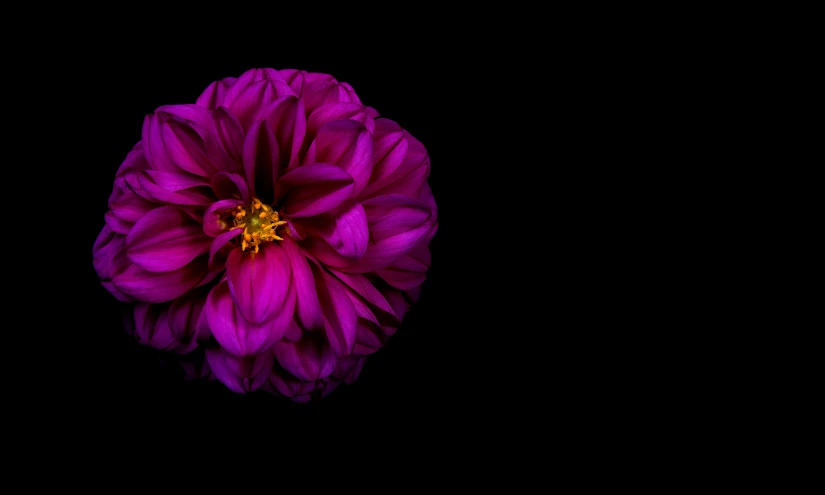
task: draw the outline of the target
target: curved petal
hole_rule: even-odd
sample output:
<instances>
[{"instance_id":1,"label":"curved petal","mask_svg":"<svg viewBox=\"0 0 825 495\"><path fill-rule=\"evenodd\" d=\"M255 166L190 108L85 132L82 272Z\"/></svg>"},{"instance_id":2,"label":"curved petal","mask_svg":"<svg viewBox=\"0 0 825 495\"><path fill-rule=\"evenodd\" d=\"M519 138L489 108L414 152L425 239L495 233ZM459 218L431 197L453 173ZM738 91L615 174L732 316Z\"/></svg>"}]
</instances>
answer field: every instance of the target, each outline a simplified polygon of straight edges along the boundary
<instances>
[{"instance_id":1,"label":"curved petal","mask_svg":"<svg viewBox=\"0 0 825 495\"><path fill-rule=\"evenodd\" d=\"M335 369L338 361L323 334L311 332L305 332L302 339L295 343L283 341L277 343L274 350L277 361L284 369L297 378L310 381L319 380L330 376Z\"/></svg>"},{"instance_id":2,"label":"curved petal","mask_svg":"<svg viewBox=\"0 0 825 495\"><path fill-rule=\"evenodd\" d=\"M379 291L361 274L349 274L330 269L333 274L357 294L371 304L395 317L395 313L389 303Z\"/></svg>"},{"instance_id":3,"label":"curved petal","mask_svg":"<svg viewBox=\"0 0 825 495\"><path fill-rule=\"evenodd\" d=\"M176 352L183 354L190 352L202 341L206 340L210 334L207 327L205 333L199 322L206 300L204 289L197 289L173 301L168 311L168 326L171 334L177 343Z\"/></svg>"},{"instance_id":4,"label":"curved petal","mask_svg":"<svg viewBox=\"0 0 825 495\"><path fill-rule=\"evenodd\" d=\"M169 206L163 206L151 211L139 220L126 238L127 256L135 264L147 271L154 272L167 272L179 269L197 257L208 252L211 240L204 234L201 226L187 214L176 208Z\"/></svg>"},{"instance_id":5,"label":"curved petal","mask_svg":"<svg viewBox=\"0 0 825 495\"><path fill-rule=\"evenodd\" d=\"M233 392L241 394L254 391L261 387L269 379L274 363L274 354L268 353L252 357L240 358L233 356L220 348L206 350L207 361L217 379Z\"/></svg>"},{"instance_id":6,"label":"curved petal","mask_svg":"<svg viewBox=\"0 0 825 495\"><path fill-rule=\"evenodd\" d=\"M306 155L305 162L310 163L318 162L334 164L346 170L353 178L355 183L354 194L360 193L369 183L373 167L373 161L372 136L362 123L351 120L336 120L325 124L320 128Z\"/></svg>"},{"instance_id":7,"label":"curved petal","mask_svg":"<svg viewBox=\"0 0 825 495\"><path fill-rule=\"evenodd\" d=\"M306 115L303 101L297 97L289 95L283 97L261 112L274 133L278 143L281 170L291 169L298 165L298 157L303 145L306 132Z\"/></svg>"},{"instance_id":8,"label":"curved petal","mask_svg":"<svg viewBox=\"0 0 825 495\"><path fill-rule=\"evenodd\" d=\"M227 280L223 281L212 289L207 299L205 308L207 321L214 337L222 347L229 353L239 357L256 355L272 350L275 345L284 335L288 325L292 318L291 312L286 318L275 318L263 323L253 323L246 320L236 306L231 294Z\"/></svg>"},{"instance_id":9,"label":"curved petal","mask_svg":"<svg viewBox=\"0 0 825 495\"><path fill-rule=\"evenodd\" d=\"M279 184L280 204L283 204L285 213L294 218L315 216L329 211L339 206L352 196L353 188L353 179L347 172L336 166L328 164L316 163L295 168L281 177Z\"/></svg>"},{"instance_id":10,"label":"curved petal","mask_svg":"<svg viewBox=\"0 0 825 495\"><path fill-rule=\"evenodd\" d=\"M134 264L129 266L122 272L112 278L112 282L117 289L139 301L154 303L158 303L170 301L182 295L200 283L208 274L206 256L200 256L185 266L173 271L161 273L149 272Z\"/></svg>"},{"instance_id":11,"label":"curved petal","mask_svg":"<svg viewBox=\"0 0 825 495\"><path fill-rule=\"evenodd\" d=\"M203 232L207 235L214 238L219 236L232 228L233 224L224 219L227 217L227 210L231 210L238 206L242 206L246 203L239 199L226 199L214 203L207 209L203 216Z\"/></svg>"},{"instance_id":12,"label":"curved petal","mask_svg":"<svg viewBox=\"0 0 825 495\"><path fill-rule=\"evenodd\" d=\"M168 311L166 305L149 304L141 303L134 306L134 317L133 336L140 344L149 346L161 350L172 350L178 345L170 331L168 323Z\"/></svg>"},{"instance_id":13,"label":"curved petal","mask_svg":"<svg viewBox=\"0 0 825 495\"><path fill-rule=\"evenodd\" d=\"M302 98L305 102L308 115L322 105L334 103L361 103L350 86L346 83L340 84L333 78L316 80L307 84L303 88Z\"/></svg>"},{"instance_id":14,"label":"curved petal","mask_svg":"<svg viewBox=\"0 0 825 495\"><path fill-rule=\"evenodd\" d=\"M237 80L235 77L230 77L215 81L206 88L206 89L196 100L197 105L202 106L211 110L223 104L228 89L232 87Z\"/></svg>"},{"instance_id":15,"label":"curved petal","mask_svg":"<svg viewBox=\"0 0 825 495\"><path fill-rule=\"evenodd\" d=\"M304 254L295 242L288 235L281 244L288 258L291 269L291 283L297 293L296 311L299 319L304 328L311 329L319 329L323 327L323 317L312 272Z\"/></svg>"},{"instance_id":16,"label":"curved petal","mask_svg":"<svg viewBox=\"0 0 825 495\"><path fill-rule=\"evenodd\" d=\"M238 164L242 164L242 160L244 137L244 131L240 123L226 107L220 106L213 110L212 115L218 138L221 144L229 157Z\"/></svg>"},{"instance_id":17,"label":"curved petal","mask_svg":"<svg viewBox=\"0 0 825 495\"><path fill-rule=\"evenodd\" d=\"M370 235L366 213L362 205L356 202L350 202L349 206L343 206L332 212L301 221L300 224L307 232L312 233L322 238L337 252L343 257L352 260L360 259L366 251Z\"/></svg>"},{"instance_id":18,"label":"curved petal","mask_svg":"<svg viewBox=\"0 0 825 495\"><path fill-rule=\"evenodd\" d=\"M126 178L126 182L136 193L149 200L159 202L180 205L205 206L217 200L209 186L192 183L174 173L149 170ZM186 185L190 187L181 187Z\"/></svg>"},{"instance_id":19,"label":"curved petal","mask_svg":"<svg viewBox=\"0 0 825 495\"><path fill-rule=\"evenodd\" d=\"M286 302L290 279L290 266L287 256L282 247L274 242L268 242L261 245L258 253L246 252L236 249L230 252L226 264L227 274L233 296L243 316L252 323L260 323L270 319L283 307Z\"/></svg>"},{"instance_id":20,"label":"curved petal","mask_svg":"<svg viewBox=\"0 0 825 495\"><path fill-rule=\"evenodd\" d=\"M312 112L307 119L307 140L304 145L308 148L308 144L315 137L319 129L325 124L332 121L345 119L357 121L363 123L369 132L374 132L375 126L375 121L366 111L363 105L355 103L332 103L322 105Z\"/></svg>"},{"instance_id":21,"label":"curved petal","mask_svg":"<svg viewBox=\"0 0 825 495\"><path fill-rule=\"evenodd\" d=\"M217 271L223 270L229 253L234 247L228 242L243 233L243 229L237 228L224 232L216 237L212 242L210 247L208 265L210 270Z\"/></svg>"},{"instance_id":22,"label":"curved petal","mask_svg":"<svg viewBox=\"0 0 825 495\"><path fill-rule=\"evenodd\" d=\"M274 189L276 180L278 176L279 160L279 153L278 144L272 129L266 121L257 121L251 126L244 142L243 157L244 168L248 184L252 187L254 195L265 203L272 204L275 199Z\"/></svg>"},{"instance_id":23,"label":"curved petal","mask_svg":"<svg viewBox=\"0 0 825 495\"><path fill-rule=\"evenodd\" d=\"M355 341L357 322L357 317L355 309L347 293L346 287L338 280L325 272L323 268L314 263L310 266L313 272L324 317L324 323L326 336L335 355L339 357L348 355L352 352Z\"/></svg>"}]
</instances>

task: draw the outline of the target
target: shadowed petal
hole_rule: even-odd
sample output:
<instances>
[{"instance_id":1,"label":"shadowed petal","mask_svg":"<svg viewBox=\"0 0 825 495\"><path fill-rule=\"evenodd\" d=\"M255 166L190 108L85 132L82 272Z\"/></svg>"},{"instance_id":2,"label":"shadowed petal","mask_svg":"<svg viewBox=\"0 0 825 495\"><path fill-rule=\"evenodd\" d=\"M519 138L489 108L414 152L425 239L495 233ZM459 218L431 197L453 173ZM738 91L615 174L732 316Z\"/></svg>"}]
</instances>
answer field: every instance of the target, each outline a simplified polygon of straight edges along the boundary
<instances>
[{"instance_id":1,"label":"shadowed petal","mask_svg":"<svg viewBox=\"0 0 825 495\"><path fill-rule=\"evenodd\" d=\"M352 120L362 122L370 133L374 132L375 126L375 121L366 111L363 105L355 103L332 103L322 105L312 112L307 120L307 139L304 146L308 147L309 143L314 139L319 129L326 123L336 120Z\"/></svg>"},{"instance_id":2,"label":"shadowed petal","mask_svg":"<svg viewBox=\"0 0 825 495\"><path fill-rule=\"evenodd\" d=\"M220 142L229 157L238 164L242 164L242 158L244 138L244 131L240 123L226 107L220 106L213 110L212 115L217 135Z\"/></svg>"},{"instance_id":3,"label":"shadowed petal","mask_svg":"<svg viewBox=\"0 0 825 495\"><path fill-rule=\"evenodd\" d=\"M284 341L278 342L275 346L275 356L278 362L284 369L297 378L312 381L325 378L332 374L337 364L337 360L329 344L323 334L309 332L305 332L302 339L295 343Z\"/></svg>"},{"instance_id":4,"label":"shadowed petal","mask_svg":"<svg viewBox=\"0 0 825 495\"><path fill-rule=\"evenodd\" d=\"M358 194L366 187L371 175L373 166L372 136L362 123L351 120L337 120L325 124L320 128L306 155L305 163L311 163L318 162L334 164L346 170L353 178L355 183L354 194Z\"/></svg>"},{"instance_id":5,"label":"shadowed petal","mask_svg":"<svg viewBox=\"0 0 825 495\"><path fill-rule=\"evenodd\" d=\"M243 157L244 168L248 184L252 187L253 194L263 202L269 204L273 203L275 198L274 190L275 182L278 176L279 156L278 144L271 127L264 121L257 121L251 126L244 142Z\"/></svg>"},{"instance_id":6,"label":"shadowed petal","mask_svg":"<svg viewBox=\"0 0 825 495\"><path fill-rule=\"evenodd\" d=\"M395 316L391 306L381 293L361 274L349 274L330 269L331 272L356 293L370 303L391 315Z\"/></svg>"},{"instance_id":7,"label":"shadowed petal","mask_svg":"<svg viewBox=\"0 0 825 495\"><path fill-rule=\"evenodd\" d=\"M352 260L356 260L362 257L366 250L370 236L366 213L360 203L350 202L349 206L343 206L329 213L301 221L300 224L305 230L322 238L337 252L343 257Z\"/></svg>"},{"instance_id":8,"label":"shadowed petal","mask_svg":"<svg viewBox=\"0 0 825 495\"><path fill-rule=\"evenodd\" d=\"M211 240L203 232L202 227L187 214L176 208L169 206L155 208L136 223L126 239L127 255L131 261L145 270L153 272L168 272L181 268L197 257L208 252Z\"/></svg>"},{"instance_id":9,"label":"shadowed petal","mask_svg":"<svg viewBox=\"0 0 825 495\"><path fill-rule=\"evenodd\" d=\"M208 297L205 308L207 320L213 336L226 351L238 357L251 356L272 350L275 344L283 337L292 318L292 308L285 308L281 313L286 313L284 317L277 317L263 323L252 323L245 319L237 307L231 294L227 280L223 281L213 288Z\"/></svg>"},{"instance_id":10,"label":"shadowed petal","mask_svg":"<svg viewBox=\"0 0 825 495\"><path fill-rule=\"evenodd\" d=\"M310 265L315 279L324 318L326 336L337 357L345 356L351 353L355 342L357 319L356 311L347 293L347 289L340 281L328 274L318 265L314 263Z\"/></svg>"},{"instance_id":11,"label":"shadowed petal","mask_svg":"<svg viewBox=\"0 0 825 495\"><path fill-rule=\"evenodd\" d=\"M207 361L217 379L233 392L241 394L254 391L261 387L269 379L274 363L274 354L268 353L252 357L240 358L233 356L220 348L206 350Z\"/></svg>"},{"instance_id":12,"label":"shadowed petal","mask_svg":"<svg viewBox=\"0 0 825 495\"><path fill-rule=\"evenodd\" d=\"M284 212L293 218L314 216L327 212L339 206L352 196L353 188L353 179L347 172L336 166L328 164L316 163L295 168L281 177L279 184L279 192L283 198L280 203L284 205Z\"/></svg>"},{"instance_id":13,"label":"shadowed petal","mask_svg":"<svg viewBox=\"0 0 825 495\"><path fill-rule=\"evenodd\" d=\"M244 201L237 199L226 199L221 201L216 202L209 207L204 214L203 219L203 232L210 237L216 237L222 234L234 225L226 220L226 211L245 204Z\"/></svg>"},{"instance_id":14,"label":"shadowed petal","mask_svg":"<svg viewBox=\"0 0 825 495\"><path fill-rule=\"evenodd\" d=\"M284 96L262 111L263 115L269 126L273 130L278 143L279 155L279 163L282 170L288 170L298 165L298 157L303 145L306 132L306 115L303 101L295 96Z\"/></svg>"},{"instance_id":15,"label":"shadowed petal","mask_svg":"<svg viewBox=\"0 0 825 495\"><path fill-rule=\"evenodd\" d=\"M230 251L235 248L229 241L242 234L244 230L239 228L226 231L216 237L212 242L210 246L208 265L210 270L217 271L223 270Z\"/></svg>"},{"instance_id":16,"label":"shadowed petal","mask_svg":"<svg viewBox=\"0 0 825 495\"><path fill-rule=\"evenodd\" d=\"M240 175L233 173L221 172L213 176L211 183L212 188L216 196L220 199L241 199L245 203L249 203L251 199L248 186L245 179Z\"/></svg>"},{"instance_id":17,"label":"shadowed petal","mask_svg":"<svg viewBox=\"0 0 825 495\"><path fill-rule=\"evenodd\" d=\"M155 303L170 301L182 295L200 283L208 275L207 264L207 256L200 256L185 266L173 271L161 273L155 273L144 270L135 264L131 265L121 273L113 277L112 281L115 287L122 292L140 301Z\"/></svg>"},{"instance_id":18,"label":"shadowed petal","mask_svg":"<svg viewBox=\"0 0 825 495\"><path fill-rule=\"evenodd\" d=\"M218 80L210 84L204 92L200 95L196 101L197 105L202 106L211 110L223 104L228 89L232 87L237 80L235 77L230 77Z\"/></svg>"},{"instance_id":19,"label":"shadowed petal","mask_svg":"<svg viewBox=\"0 0 825 495\"><path fill-rule=\"evenodd\" d=\"M236 302L243 316L252 323L259 323L270 319L283 307L286 302L290 279L290 266L287 256L282 247L274 242L266 242L261 245L258 253L246 252L236 249L230 252L226 264L227 274L232 292Z\"/></svg>"},{"instance_id":20,"label":"shadowed petal","mask_svg":"<svg viewBox=\"0 0 825 495\"><path fill-rule=\"evenodd\" d=\"M323 327L323 318L312 272L304 254L291 237L285 236L281 245L289 260L291 271L291 282L297 293L296 311L299 319L304 328L311 329L318 329Z\"/></svg>"}]
</instances>

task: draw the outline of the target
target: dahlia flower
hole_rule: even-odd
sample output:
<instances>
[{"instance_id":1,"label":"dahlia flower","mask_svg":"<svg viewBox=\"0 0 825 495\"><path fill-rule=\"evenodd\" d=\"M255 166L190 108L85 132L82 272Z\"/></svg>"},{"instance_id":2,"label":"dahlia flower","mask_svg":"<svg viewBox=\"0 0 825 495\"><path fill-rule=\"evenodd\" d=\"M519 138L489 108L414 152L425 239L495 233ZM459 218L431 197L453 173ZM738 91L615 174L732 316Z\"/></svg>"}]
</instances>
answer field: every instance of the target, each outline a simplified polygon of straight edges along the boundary
<instances>
[{"instance_id":1,"label":"dahlia flower","mask_svg":"<svg viewBox=\"0 0 825 495\"><path fill-rule=\"evenodd\" d=\"M429 243L437 229L437 208L427 180L431 164L424 146L394 121L378 117L376 109L363 105L351 86L325 74L296 70L252 69L241 75L213 82L193 104L161 106L145 118L140 141L130 151L116 173L104 225L93 247L93 263L103 285L115 298L132 306L126 327L140 343L184 356L182 366L192 378L215 378L237 394L261 388L300 402L328 393L342 382L350 383L358 376L366 357L385 345L417 298L430 265Z\"/></svg>"}]
</instances>

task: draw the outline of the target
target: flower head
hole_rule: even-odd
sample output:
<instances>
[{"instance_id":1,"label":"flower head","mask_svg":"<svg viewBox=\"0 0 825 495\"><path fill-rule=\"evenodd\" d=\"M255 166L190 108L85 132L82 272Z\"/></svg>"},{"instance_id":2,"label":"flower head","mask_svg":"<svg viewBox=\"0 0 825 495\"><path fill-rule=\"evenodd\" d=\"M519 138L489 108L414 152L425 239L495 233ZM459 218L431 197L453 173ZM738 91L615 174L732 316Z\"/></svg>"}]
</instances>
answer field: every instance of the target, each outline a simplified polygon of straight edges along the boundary
<instances>
[{"instance_id":1,"label":"flower head","mask_svg":"<svg viewBox=\"0 0 825 495\"><path fill-rule=\"evenodd\" d=\"M93 264L104 286L116 299L135 305L127 329L143 344L184 355L199 351L199 361L184 360L183 366L193 378L213 377L240 394L261 388L301 402L328 393L342 382L352 383L362 368L365 357L381 348L398 327L407 310L417 298L430 265L429 243L437 229L437 208L427 181L430 164L425 147L397 124L363 104L350 86L327 75L295 70L253 69L240 76L213 82L193 104L162 106L145 118L141 136L116 173L103 228L93 248Z\"/></svg>"}]
</instances>

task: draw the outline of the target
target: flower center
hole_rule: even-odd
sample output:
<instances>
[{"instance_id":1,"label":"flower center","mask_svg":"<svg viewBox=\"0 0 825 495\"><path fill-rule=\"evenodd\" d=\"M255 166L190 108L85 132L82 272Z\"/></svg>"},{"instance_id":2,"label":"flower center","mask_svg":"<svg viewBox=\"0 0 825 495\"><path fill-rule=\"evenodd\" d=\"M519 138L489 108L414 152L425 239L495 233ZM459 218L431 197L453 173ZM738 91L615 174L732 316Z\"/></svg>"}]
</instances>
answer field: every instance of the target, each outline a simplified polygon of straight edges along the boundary
<instances>
[{"instance_id":1,"label":"flower center","mask_svg":"<svg viewBox=\"0 0 825 495\"><path fill-rule=\"evenodd\" d=\"M257 254L261 242L278 240L282 241L284 237L278 236L278 228L282 229L281 233L289 232L286 221L280 220L277 212L254 197L252 202L246 206L238 206L231 211L234 218L234 225L233 229L242 228L243 232L241 244L243 251L250 250Z\"/></svg>"}]
</instances>

